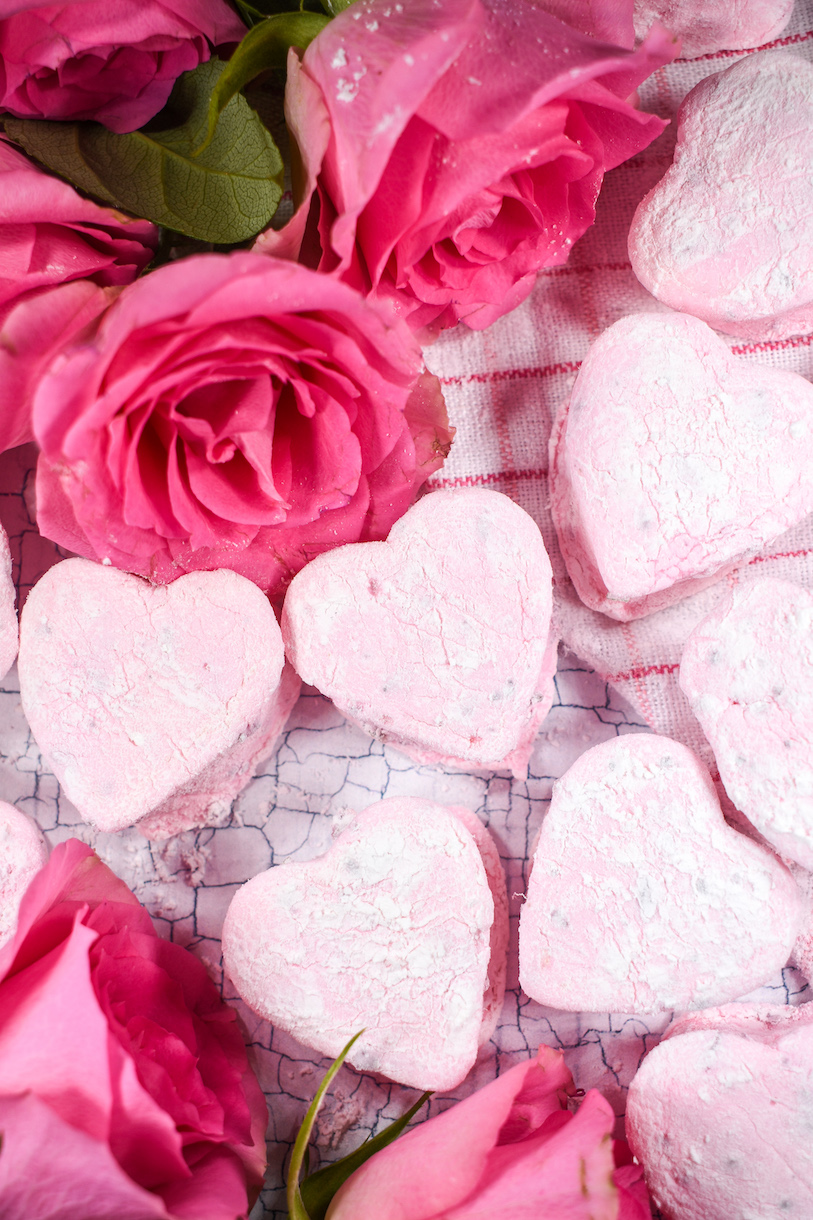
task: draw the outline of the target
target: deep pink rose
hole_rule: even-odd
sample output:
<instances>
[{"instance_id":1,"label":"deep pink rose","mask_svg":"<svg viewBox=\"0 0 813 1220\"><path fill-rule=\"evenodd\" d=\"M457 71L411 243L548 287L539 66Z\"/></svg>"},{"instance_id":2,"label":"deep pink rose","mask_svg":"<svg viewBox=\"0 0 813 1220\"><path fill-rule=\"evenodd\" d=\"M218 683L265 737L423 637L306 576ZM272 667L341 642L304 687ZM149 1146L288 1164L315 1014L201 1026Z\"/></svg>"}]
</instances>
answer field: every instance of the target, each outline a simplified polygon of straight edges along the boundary
<instances>
[{"instance_id":1,"label":"deep pink rose","mask_svg":"<svg viewBox=\"0 0 813 1220\"><path fill-rule=\"evenodd\" d=\"M16 937L0 954L0 1213L4 1220L179 1220L236 1220L245 1216L259 1193L265 1162L266 1103L249 1063L233 1010L224 1004L201 963L183 948L160 939L132 893L85 844L73 839L57 847L24 896Z\"/></svg>"},{"instance_id":2,"label":"deep pink rose","mask_svg":"<svg viewBox=\"0 0 813 1220\"><path fill-rule=\"evenodd\" d=\"M159 237L155 226L147 221L134 219L83 198L68 184L42 171L6 141L0 139L0 451L33 439L31 428L31 395L40 375L63 346L80 337L116 296L118 287L132 282L152 258Z\"/></svg>"},{"instance_id":3,"label":"deep pink rose","mask_svg":"<svg viewBox=\"0 0 813 1220\"><path fill-rule=\"evenodd\" d=\"M337 275L360 289L389 299L424 338L460 320L481 329L519 304L530 292L539 269L565 262L573 243L591 225L604 173L649 144L665 126L661 119L638 111L626 100L640 82L675 55L674 41L663 31L653 33L636 52L602 43L559 21L533 0L357 0L313 39L301 63L291 51L285 105L302 161L301 205L284 230L262 234L255 247L267 253L293 257ZM631 37L631 2L591 5L584 0L573 7L585 22L594 6L608 11L601 27ZM319 219L311 205L315 191Z\"/></svg>"},{"instance_id":4,"label":"deep pink rose","mask_svg":"<svg viewBox=\"0 0 813 1220\"><path fill-rule=\"evenodd\" d=\"M243 252L228 256L202 255L162 267L123 291L104 318L96 337L68 356L40 382L34 405L34 432L42 450L37 475L37 516L40 532L84 556L100 558L161 583L188 571L228 566L277 596L312 555L345 542L383 538L445 456L450 439L439 382L424 371L420 350L406 325L344 284L292 263Z\"/></svg>"},{"instance_id":5,"label":"deep pink rose","mask_svg":"<svg viewBox=\"0 0 813 1220\"><path fill-rule=\"evenodd\" d=\"M643 1220L650 1215L641 1167L633 1165L626 1145L611 1140L614 1116L610 1106L596 1090L588 1092L575 1114L564 1108L575 1087L561 1053L542 1045L535 1060L519 1064L457 1105L413 1129L367 1161L339 1190L328 1209L327 1220L497 1220Z\"/></svg>"},{"instance_id":6,"label":"deep pink rose","mask_svg":"<svg viewBox=\"0 0 813 1220\"><path fill-rule=\"evenodd\" d=\"M239 41L247 30L224 0L90 0L65 0L49 5L33 0L0 0L0 107L19 117L64 120L96 120L117 133L138 129L163 108L176 79L210 57L210 45Z\"/></svg>"}]
</instances>

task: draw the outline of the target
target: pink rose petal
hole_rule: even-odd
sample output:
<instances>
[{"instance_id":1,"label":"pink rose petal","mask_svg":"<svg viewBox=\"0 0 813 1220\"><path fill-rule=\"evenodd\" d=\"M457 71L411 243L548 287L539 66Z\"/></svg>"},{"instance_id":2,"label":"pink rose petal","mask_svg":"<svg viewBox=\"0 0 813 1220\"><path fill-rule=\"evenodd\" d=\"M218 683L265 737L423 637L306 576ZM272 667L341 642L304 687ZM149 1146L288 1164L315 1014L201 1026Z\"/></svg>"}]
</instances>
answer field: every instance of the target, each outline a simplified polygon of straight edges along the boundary
<instances>
[{"instance_id":1,"label":"pink rose petal","mask_svg":"<svg viewBox=\"0 0 813 1220\"><path fill-rule=\"evenodd\" d=\"M229 566L276 595L312 554L343 542L385 534L444 456L450 439L440 387L424 370L419 348L407 329L383 307L368 303L344 284L291 263L242 252L231 256L202 256L165 266L123 292L91 341L76 349L41 382L36 398L34 431L43 451L38 470L38 523L41 533L86 556L102 558L163 583L187 571ZM419 444L413 436L412 394L419 394Z\"/></svg>"},{"instance_id":2,"label":"pink rose petal","mask_svg":"<svg viewBox=\"0 0 813 1220\"><path fill-rule=\"evenodd\" d=\"M424 338L461 319L478 328L489 324L528 295L538 269L565 261L573 243L591 223L604 172L649 144L662 128L662 120L634 109L626 99L651 72L674 57L677 44L660 28L631 52L631 4L618 4L596 14L587 2L576 5L572 21L582 29L618 36L624 46L600 42L526 0L418 0L400 9L384 0L358 0L311 42L299 66L292 57L287 99L288 117L303 160L294 219L281 232L261 234L255 248L266 253L295 256L391 303Z\"/></svg>"},{"instance_id":3,"label":"pink rose petal","mask_svg":"<svg viewBox=\"0 0 813 1220\"><path fill-rule=\"evenodd\" d=\"M47 1105L31 1092L13 1096L0 1095L0 1198L4 1220L52 1220L56 1215L62 1220L111 1220L172 1220L161 1198L143 1189L128 1177L105 1144L64 1121Z\"/></svg>"},{"instance_id":4,"label":"pink rose petal","mask_svg":"<svg viewBox=\"0 0 813 1220\"><path fill-rule=\"evenodd\" d=\"M163 107L178 76L210 58L210 43L239 42L246 29L224 0L120 0L114 7L102 0L68 0L56 5L11 0L0 28L1 105L12 114L24 117L66 120L93 119L120 133L141 127Z\"/></svg>"},{"instance_id":5,"label":"pink rose petal","mask_svg":"<svg viewBox=\"0 0 813 1220\"><path fill-rule=\"evenodd\" d=\"M267 1108L246 1056L233 1011L225 1006L201 963L181 947L158 939L149 917L129 890L85 845L73 840L58 846L26 892L15 940L0 953L0 1206L3 1217L80 1220L107 1220L110 1216L165 1220L233 1220L250 1209L263 1177ZM31 1195L31 1183L48 1194Z\"/></svg>"},{"instance_id":6,"label":"pink rose petal","mask_svg":"<svg viewBox=\"0 0 813 1220\"><path fill-rule=\"evenodd\" d=\"M535 1060L517 1065L474 1094L428 1122L415 1127L364 1164L336 1194L328 1212L329 1220L427 1220L431 1217L442 1217L471 1195L487 1171L490 1154L504 1141L510 1148L527 1133L537 1131L561 1111L561 1097L572 1088L572 1078L560 1053L542 1046Z\"/></svg>"}]
</instances>

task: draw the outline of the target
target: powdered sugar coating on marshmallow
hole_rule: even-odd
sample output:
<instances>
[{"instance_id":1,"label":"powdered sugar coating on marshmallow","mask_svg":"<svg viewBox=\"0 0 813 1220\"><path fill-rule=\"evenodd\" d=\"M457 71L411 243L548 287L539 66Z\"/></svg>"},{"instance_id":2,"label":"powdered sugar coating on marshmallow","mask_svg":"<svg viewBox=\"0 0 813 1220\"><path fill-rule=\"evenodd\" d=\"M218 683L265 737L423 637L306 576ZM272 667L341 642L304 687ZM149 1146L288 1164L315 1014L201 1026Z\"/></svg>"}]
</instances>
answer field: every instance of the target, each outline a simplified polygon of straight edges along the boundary
<instances>
[{"instance_id":1,"label":"powdered sugar coating on marshmallow","mask_svg":"<svg viewBox=\"0 0 813 1220\"><path fill-rule=\"evenodd\" d=\"M389 798L352 817L325 855L309 863L286 863L254 877L235 894L222 929L225 970L249 1007L318 1052L334 1057L361 1026L366 1028L347 1059L360 1070L375 1071L419 1089L454 1088L472 1068L479 1047L494 1031L503 999L508 923L505 878L494 841L471 812L415 798Z\"/></svg>"},{"instance_id":2,"label":"powdered sugar coating on marshmallow","mask_svg":"<svg viewBox=\"0 0 813 1220\"><path fill-rule=\"evenodd\" d=\"M510 769L524 777L534 738L552 703L557 641L551 635L551 567L538 527L529 515L503 494L477 488L429 493L393 526L387 542L351 544L319 556L292 579L283 610L282 629L288 657L304 681L314 685L366 731L422 762L437 762L465 769Z\"/></svg>"},{"instance_id":3,"label":"powdered sugar coating on marshmallow","mask_svg":"<svg viewBox=\"0 0 813 1220\"><path fill-rule=\"evenodd\" d=\"M16 928L20 903L29 884L35 875L44 865L48 856L47 845L36 823L10 804L0 801L0 948L10 940Z\"/></svg>"},{"instance_id":4,"label":"powdered sugar coating on marshmallow","mask_svg":"<svg viewBox=\"0 0 813 1220\"><path fill-rule=\"evenodd\" d=\"M813 1111L813 1003L794 1008L737 1004L679 1019L664 1041L646 1056L628 1091L626 1129L631 1148L644 1167L647 1185L665 1220L757 1220L783 1220L813 1216L813 1141L810 1134Z\"/></svg>"},{"instance_id":5,"label":"powdered sugar coating on marshmallow","mask_svg":"<svg viewBox=\"0 0 813 1220\"><path fill-rule=\"evenodd\" d=\"M813 330L813 189L813 64L784 50L770 50L743 57L724 71L703 79L685 98L678 113L678 138L672 167L638 206L629 232L629 253L635 275L654 296L673 308L693 314L720 330L753 340L778 339Z\"/></svg>"},{"instance_id":6,"label":"powdered sugar coating on marshmallow","mask_svg":"<svg viewBox=\"0 0 813 1220\"><path fill-rule=\"evenodd\" d=\"M135 576L81 559L70 559L51 568L32 590L21 616L20 681L22 706L36 739L65 792L84 818L103 831L115 831L138 823L158 838L219 817L270 751L298 692L298 680L291 676L281 685L283 650L279 628L267 598L249 581L228 570L187 574L169 586L155 587Z\"/></svg>"},{"instance_id":7,"label":"powdered sugar coating on marshmallow","mask_svg":"<svg viewBox=\"0 0 813 1220\"><path fill-rule=\"evenodd\" d=\"M813 593L791 582L769 578L733 588L721 603L689 636L681 659L680 684L713 749L722 781L730 798L777 851L813 871Z\"/></svg>"},{"instance_id":8,"label":"powdered sugar coating on marshmallow","mask_svg":"<svg viewBox=\"0 0 813 1220\"><path fill-rule=\"evenodd\" d=\"M690 58L725 50L744 49L757 47L777 37L786 26L792 14L794 0L716 0L712 3L707 0L635 0L634 23L636 37L642 40L655 22L659 22L681 39L681 57Z\"/></svg>"},{"instance_id":9,"label":"powdered sugar coating on marshmallow","mask_svg":"<svg viewBox=\"0 0 813 1220\"><path fill-rule=\"evenodd\" d=\"M18 647L18 622L15 606L16 592L12 577L12 565L8 538L4 529L0 525L0 679L5 676L17 657Z\"/></svg>"},{"instance_id":10,"label":"powdered sugar coating on marshmallow","mask_svg":"<svg viewBox=\"0 0 813 1220\"><path fill-rule=\"evenodd\" d=\"M803 896L804 912L803 923L791 956L791 964L800 970L808 981L813 984L813 874L790 861L789 867Z\"/></svg>"},{"instance_id":11,"label":"powdered sugar coating on marshmallow","mask_svg":"<svg viewBox=\"0 0 813 1220\"><path fill-rule=\"evenodd\" d=\"M232 748L225 751L193 778L180 786L162 803L139 821L138 828L148 839L161 840L189 829L221 824L228 816L232 802L258 771L259 765L273 754L284 727L301 691L301 680L287 661L283 667L278 686L270 689L265 703L257 718L255 730L240 735Z\"/></svg>"},{"instance_id":12,"label":"powdered sugar coating on marshmallow","mask_svg":"<svg viewBox=\"0 0 813 1220\"><path fill-rule=\"evenodd\" d=\"M520 984L527 994L541 1003L569 1011L651 1013L706 1006L735 998L762 984L786 963L803 917L801 898L788 870L765 849L726 825L708 770L684 745L650 733L617 737L586 751L557 783L536 847L526 902L520 914Z\"/></svg>"},{"instance_id":13,"label":"powdered sugar coating on marshmallow","mask_svg":"<svg viewBox=\"0 0 813 1220\"><path fill-rule=\"evenodd\" d=\"M600 335L585 358L570 397L557 418L551 441L552 513L569 574L582 601L622 622L658 610L708 585L813 511L813 385L797 374L738 360L706 324L686 314L639 314L625 317Z\"/></svg>"}]
</instances>

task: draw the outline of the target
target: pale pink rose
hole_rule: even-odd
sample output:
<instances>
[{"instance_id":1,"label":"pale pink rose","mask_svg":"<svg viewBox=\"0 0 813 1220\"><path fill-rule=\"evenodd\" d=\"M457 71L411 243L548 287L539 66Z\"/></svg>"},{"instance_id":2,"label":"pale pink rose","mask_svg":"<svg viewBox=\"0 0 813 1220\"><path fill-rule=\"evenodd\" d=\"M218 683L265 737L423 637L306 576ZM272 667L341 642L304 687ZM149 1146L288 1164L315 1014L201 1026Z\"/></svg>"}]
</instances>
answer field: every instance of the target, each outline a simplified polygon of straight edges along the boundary
<instances>
[{"instance_id":1,"label":"pale pink rose","mask_svg":"<svg viewBox=\"0 0 813 1220\"><path fill-rule=\"evenodd\" d=\"M665 121L635 109L626 98L649 74L674 57L675 44L663 30L653 33L636 52L602 43L555 18L534 0L357 0L313 39L301 62L290 51L285 109L302 159L299 209L284 230L262 234L254 248L303 261L340 277L361 290L388 299L424 338L462 319L475 330L489 325L526 298L540 269L565 262L573 244L591 224L604 173L648 145L663 129ZM631 38L632 1L591 5L583 0L573 6L580 21L587 22L594 7L606 12L600 28Z\"/></svg>"},{"instance_id":2,"label":"pale pink rose","mask_svg":"<svg viewBox=\"0 0 813 1220\"><path fill-rule=\"evenodd\" d=\"M564 1108L576 1089L561 1052L542 1046L535 1060L519 1064L450 1109L411 1130L362 1165L339 1190L328 1209L327 1220L493 1220L643 1220L650 1215L641 1167L633 1165L626 1145L611 1139L614 1117L611 1107L595 1089L587 1093L575 1114Z\"/></svg>"},{"instance_id":3,"label":"pale pink rose","mask_svg":"<svg viewBox=\"0 0 813 1220\"><path fill-rule=\"evenodd\" d=\"M202 255L162 267L123 291L100 325L97 335L60 361L39 384L34 403L34 432L42 450L37 474L37 517L40 533L82 555L99 558L163 584L187 571L227 567L241 573L275 596L313 555L346 542L383 538L445 456L450 436L438 380L425 372L420 350L406 325L344 284L293 263L242 252L228 256Z\"/></svg>"},{"instance_id":4,"label":"pale pink rose","mask_svg":"<svg viewBox=\"0 0 813 1220\"><path fill-rule=\"evenodd\" d=\"M19 117L64 120L96 120L117 133L138 129L163 108L176 79L210 57L210 45L239 41L247 30L224 0L68 0L48 5L32 0L0 0L0 107Z\"/></svg>"},{"instance_id":5,"label":"pale pink rose","mask_svg":"<svg viewBox=\"0 0 813 1220\"><path fill-rule=\"evenodd\" d=\"M118 288L133 281L153 257L159 236L155 226L84 199L67 183L44 172L8 143L0 138L0 451L31 440L31 395L42 372L65 345L80 338L116 296Z\"/></svg>"},{"instance_id":6,"label":"pale pink rose","mask_svg":"<svg viewBox=\"0 0 813 1220\"><path fill-rule=\"evenodd\" d=\"M264 1178L266 1102L250 1066L234 1012L224 1004L201 963L183 947L161 940L132 893L85 844L72 840L57 847L24 896L16 937L0 954L0 1208L3 1220L170 1220L236 1220L247 1215Z\"/></svg>"}]
</instances>

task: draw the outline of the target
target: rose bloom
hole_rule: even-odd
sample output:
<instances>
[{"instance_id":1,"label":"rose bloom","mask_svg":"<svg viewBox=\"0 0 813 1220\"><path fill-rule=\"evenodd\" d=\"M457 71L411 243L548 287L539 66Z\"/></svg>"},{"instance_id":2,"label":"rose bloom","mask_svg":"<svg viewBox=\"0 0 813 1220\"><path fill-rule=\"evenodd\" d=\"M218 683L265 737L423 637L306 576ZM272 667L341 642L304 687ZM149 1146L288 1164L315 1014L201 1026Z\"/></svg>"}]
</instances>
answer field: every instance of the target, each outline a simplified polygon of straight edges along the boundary
<instances>
[{"instance_id":1,"label":"rose bloom","mask_svg":"<svg viewBox=\"0 0 813 1220\"><path fill-rule=\"evenodd\" d=\"M650 1220L651 1213L641 1167L634 1164L626 1143L611 1140L614 1117L611 1107L595 1089L588 1092L574 1115L564 1107L575 1089L561 1052L542 1045L535 1060L519 1064L450 1109L411 1130L364 1163L342 1186L328 1207L327 1220Z\"/></svg>"},{"instance_id":2,"label":"rose bloom","mask_svg":"<svg viewBox=\"0 0 813 1220\"><path fill-rule=\"evenodd\" d=\"M0 138L0 451L33 439L31 428L31 394L42 371L65 345L82 334L117 295L117 287L132 282L152 258L158 239L157 227L146 221L132 219L81 197L70 185L42 171L8 143Z\"/></svg>"},{"instance_id":3,"label":"rose bloom","mask_svg":"<svg viewBox=\"0 0 813 1220\"><path fill-rule=\"evenodd\" d=\"M230 567L275 596L313 555L345 542L383 538L445 455L451 440L438 380L425 372L420 351L407 326L344 284L297 265L243 252L228 256L202 255L162 267L125 290L103 319L96 337L60 361L40 383L34 402L34 432L42 450L37 473L37 520L40 533L82 555L102 559L161 583L192 570Z\"/></svg>"},{"instance_id":4,"label":"rose bloom","mask_svg":"<svg viewBox=\"0 0 813 1220\"><path fill-rule=\"evenodd\" d=\"M224 1004L201 963L183 948L160 939L132 892L83 843L73 839L58 846L23 898L16 937L0 954L0 1215L6 1220L182 1220L236 1220L245 1216L259 1193L265 1162L266 1103L249 1064L234 1012Z\"/></svg>"},{"instance_id":5,"label":"rose bloom","mask_svg":"<svg viewBox=\"0 0 813 1220\"><path fill-rule=\"evenodd\" d=\"M636 52L601 43L557 19L532 0L358 0L326 26L300 59L290 52L285 110L302 159L299 209L284 230L262 234L254 248L303 261L337 275L362 290L390 299L424 339L460 320L479 330L518 305L530 293L538 269L564 263L574 242L591 225L604 173L648 145L664 129L664 120L637 111L626 99L641 81L674 56L676 47L665 31L653 33ZM583 24L595 9L608 11L596 29L632 37L632 0L608 5L572 5Z\"/></svg>"},{"instance_id":6,"label":"rose bloom","mask_svg":"<svg viewBox=\"0 0 813 1220\"><path fill-rule=\"evenodd\" d=\"M6 0L0 7L4 19L0 21L0 107L19 117L64 120L96 120L117 133L138 129L163 108L176 79L210 57L210 44L237 42L245 35L245 27L224 0L70 0L50 5L33 0Z\"/></svg>"}]
</instances>

